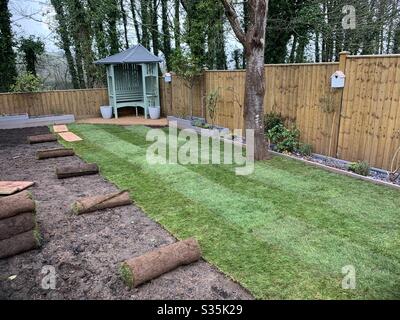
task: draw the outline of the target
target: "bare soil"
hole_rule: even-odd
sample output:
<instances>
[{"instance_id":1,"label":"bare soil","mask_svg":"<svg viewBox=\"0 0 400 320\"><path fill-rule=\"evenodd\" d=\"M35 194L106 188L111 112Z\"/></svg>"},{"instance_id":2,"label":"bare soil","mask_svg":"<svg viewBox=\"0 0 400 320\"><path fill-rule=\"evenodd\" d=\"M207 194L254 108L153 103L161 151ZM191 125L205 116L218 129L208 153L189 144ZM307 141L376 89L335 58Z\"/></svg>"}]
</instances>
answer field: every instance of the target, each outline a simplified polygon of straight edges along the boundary
<instances>
[{"instance_id":1,"label":"bare soil","mask_svg":"<svg viewBox=\"0 0 400 320\"><path fill-rule=\"evenodd\" d=\"M119 191L116 187L101 176L97 175L58 180L54 171L57 165L71 165L84 163L78 156L43 160L36 160L35 152L41 149L61 147L57 142L46 143L37 145L28 145L26 141L28 135L49 133L48 127L0 130L0 180L29 180L37 182L30 189L37 203L37 221L43 237L43 244L41 248L12 257L0 260L0 299L252 299L251 294L203 260L177 269L134 289L130 290L124 285L118 274L118 267L122 261L177 240L134 205L104 210L80 216L71 215L70 206L77 197L90 196ZM48 265L54 266L56 273L56 289L44 290L41 285L44 275L41 268ZM8 279L15 274L15 280Z\"/></svg>"}]
</instances>

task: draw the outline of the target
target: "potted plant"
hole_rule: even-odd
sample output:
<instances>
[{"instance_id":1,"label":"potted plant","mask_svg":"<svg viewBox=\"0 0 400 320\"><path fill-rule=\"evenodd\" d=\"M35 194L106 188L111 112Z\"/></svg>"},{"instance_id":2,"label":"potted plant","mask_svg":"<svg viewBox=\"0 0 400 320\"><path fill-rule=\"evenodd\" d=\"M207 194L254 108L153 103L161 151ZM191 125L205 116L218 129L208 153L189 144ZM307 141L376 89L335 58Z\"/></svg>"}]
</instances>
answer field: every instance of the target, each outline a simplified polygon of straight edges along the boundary
<instances>
[{"instance_id":1,"label":"potted plant","mask_svg":"<svg viewBox=\"0 0 400 320\"><path fill-rule=\"evenodd\" d=\"M159 119L160 117L160 106L151 106L149 107L148 108L149 114L151 119L156 120L154 119Z\"/></svg>"}]
</instances>

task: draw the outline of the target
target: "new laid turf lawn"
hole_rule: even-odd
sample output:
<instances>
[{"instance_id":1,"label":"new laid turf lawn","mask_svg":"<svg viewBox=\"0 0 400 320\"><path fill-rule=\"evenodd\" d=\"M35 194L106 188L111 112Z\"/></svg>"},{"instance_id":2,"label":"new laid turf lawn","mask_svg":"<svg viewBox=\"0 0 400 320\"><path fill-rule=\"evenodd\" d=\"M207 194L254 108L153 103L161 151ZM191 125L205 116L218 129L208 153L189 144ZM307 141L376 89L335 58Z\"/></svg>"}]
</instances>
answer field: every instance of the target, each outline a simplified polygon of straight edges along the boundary
<instances>
[{"instance_id":1,"label":"new laid turf lawn","mask_svg":"<svg viewBox=\"0 0 400 320\"><path fill-rule=\"evenodd\" d=\"M83 138L82 142L64 145L71 146L85 161L99 163L103 175L120 188L130 190L133 199L152 218L161 224L179 239L194 236L200 241L204 258L245 287L258 299L372 299L400 298L400 192L307 166L297 161L276 157L269 161L257 163L254 174L247 176L235 176L234 166L220 165L151 165L146 162L146 148L152 144L145 139L148 127L120 127L108 125L69 125L70 129ZM356 271L356 290L342 290L342 266L353 265Z\"/></svg>"}]
</instances>

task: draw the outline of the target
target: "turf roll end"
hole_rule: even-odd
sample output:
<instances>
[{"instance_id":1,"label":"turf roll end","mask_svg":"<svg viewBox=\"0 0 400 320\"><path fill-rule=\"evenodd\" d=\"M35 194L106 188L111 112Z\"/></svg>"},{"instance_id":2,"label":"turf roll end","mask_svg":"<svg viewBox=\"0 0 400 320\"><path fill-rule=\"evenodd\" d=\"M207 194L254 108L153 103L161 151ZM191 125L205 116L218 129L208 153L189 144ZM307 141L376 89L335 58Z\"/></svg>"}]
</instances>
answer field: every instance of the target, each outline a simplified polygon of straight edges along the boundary
<instances>
[{"instance_id":1,"label":"turf roll end","mask_svg":"<svg viewBox=\"0 0 400 320\"><path fill-rule=\"evenodd\" d=\"M132 271L129 266L125 261L124 263L122 263L119 269L119 273L122 279L126 286L130 288L130 289L133 288L134 284L134 276Z\"/></svg>"},{"instance_id":2,"label":"turf roll end","mask_svg":"<svg viewBox=\"0 0 400 320\"><path fill-rule=\"evenodd\" d=\"M186 240L177 242L146 253L140 256L128 260L123 263L120 271L125 283L126 283L131 287L136 287L165 273L173 270L180 266L192 263L200 259L202 254L199 244L195 238L191 238Z\"/></svg>"}]
</instances>

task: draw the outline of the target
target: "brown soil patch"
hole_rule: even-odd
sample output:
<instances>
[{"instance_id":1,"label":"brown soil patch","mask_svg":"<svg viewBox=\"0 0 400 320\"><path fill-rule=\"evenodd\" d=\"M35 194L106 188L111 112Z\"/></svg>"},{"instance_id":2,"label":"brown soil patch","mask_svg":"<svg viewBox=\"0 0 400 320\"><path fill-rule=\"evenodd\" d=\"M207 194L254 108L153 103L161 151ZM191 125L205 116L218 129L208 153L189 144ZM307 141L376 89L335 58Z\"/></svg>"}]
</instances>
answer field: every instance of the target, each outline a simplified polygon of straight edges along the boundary
<instances>
[{"instance_id":1,"label":"brown soil patch","mask_svg":"<svg viewBox=\"0 0 400 320\"><path fill-rule=\"evenodd\" d=\"M239 285L229 279L203 260L186 266L181 267L137 288L130 290L124 285L118 274L118 268L121 262L163 245L172 243L176 240L159 225L146 216L140 209L133 205L115 208L80 216L70 214L70 205L78 198L110 193L119 191L116 187L99 175L72 178L64 180L57 179L55 172L57 166L79 165L84 162L76 156L43 160L35 160L35 154L37 150L61 147L57 142L29 146L26 141L28 135L43 134L50 132L47 127L21 129L0 130L0 180L21 180L36 181L35 185L29 188L37 202L37 219L43 238L42 248L28 252L10 258L0 260L0 299L252 299L251 295ZM54 266L57 274L55 290L45 290L40 287L43 278L42 267L47 265ZM7 279L13 275L18 276L13 280Z\"/></svg>"}]
</instances>

